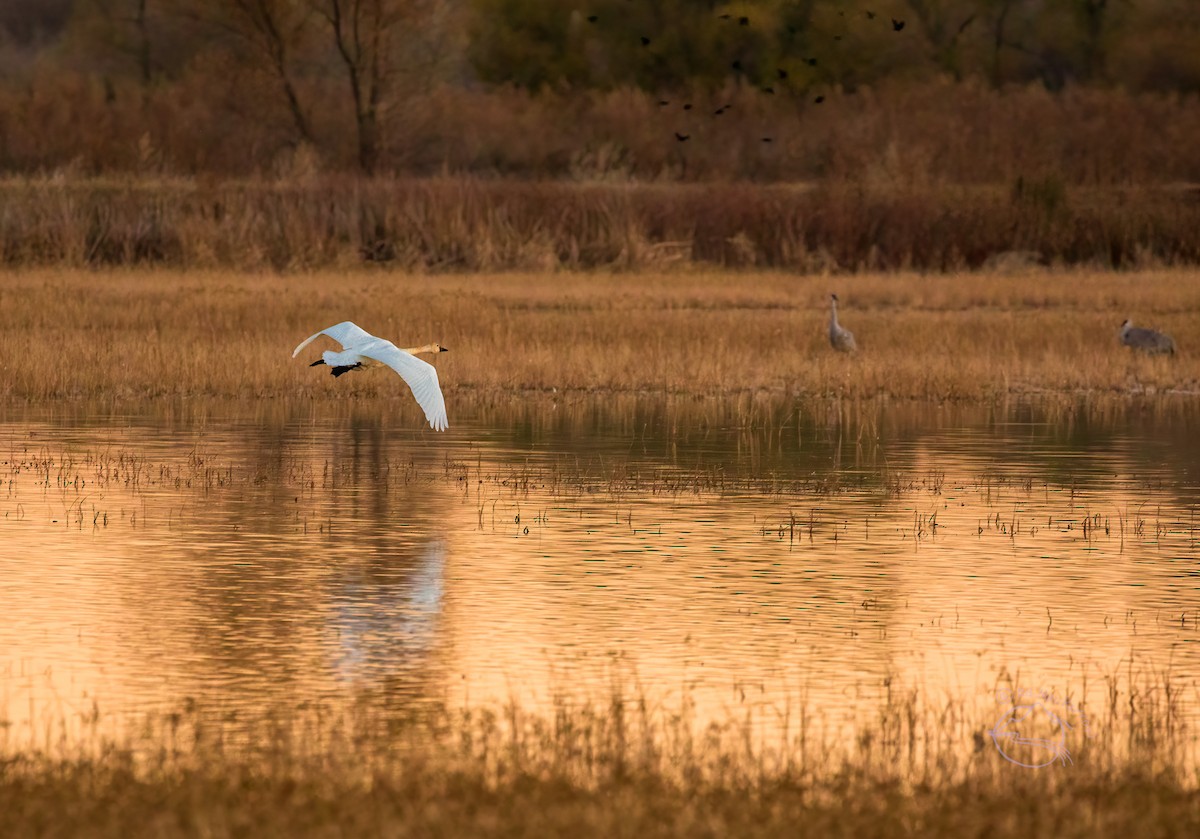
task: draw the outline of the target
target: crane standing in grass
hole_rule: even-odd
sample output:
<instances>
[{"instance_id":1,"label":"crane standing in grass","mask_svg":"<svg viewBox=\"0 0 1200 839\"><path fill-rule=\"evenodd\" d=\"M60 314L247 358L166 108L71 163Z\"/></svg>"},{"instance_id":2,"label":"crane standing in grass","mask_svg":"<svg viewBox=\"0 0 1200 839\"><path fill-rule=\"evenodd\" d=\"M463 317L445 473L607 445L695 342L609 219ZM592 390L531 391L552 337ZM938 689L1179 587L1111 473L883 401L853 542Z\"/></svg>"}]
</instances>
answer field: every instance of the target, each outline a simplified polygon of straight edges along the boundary
<instances>
[{"instance_id":1,"label":"crane standing in grass","mask_svg":"<svg viewBox=\"0 0 1200 839\"><path fill-rule=\"evenodd\" d=\"M1121 343L1125 346L1142 350L1150 354L1167 354L1174 355L1176 351L1175 344L1172 338L1164 333L1151 329L1134 327L1131 320L1127 319L1123 322L1119 334Z\"/></svg>"},{"instance_id":2,"label":"crane standing in grass","mask_svg":"<svg viewBox=\"0 0 1200 839\"><path fill-rule=\"evenodd\" d=\"M831 314L829 330L830 345L836 350L847 353L856 353L857 347L853 334L848 330L840 326L838 322L837 312L838 298L836 294L831 294Z\"/></svg>"}]
</instances>

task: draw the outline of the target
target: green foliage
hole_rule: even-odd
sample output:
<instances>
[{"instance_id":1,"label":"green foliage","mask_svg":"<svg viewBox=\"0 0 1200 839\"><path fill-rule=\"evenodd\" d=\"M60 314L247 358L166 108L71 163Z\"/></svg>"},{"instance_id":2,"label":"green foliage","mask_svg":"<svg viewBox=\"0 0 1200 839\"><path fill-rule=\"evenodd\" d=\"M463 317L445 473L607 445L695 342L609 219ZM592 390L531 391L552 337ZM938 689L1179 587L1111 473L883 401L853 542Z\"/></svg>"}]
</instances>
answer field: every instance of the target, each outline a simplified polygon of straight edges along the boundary
<instances>
[{"instance_id":1,"label":"green foliage","mask_svg":"<svg viewBox=\"0 0 1200 839\"><path fill-rule=\"evenodd\" d=\"M1149 43L1162 48L1146 50L1157 88L1172 75L1189 88L1195 85L1194 56L1200 55L1200 33L1185 0L966 0L904 0L903 4L863 0L744 0L724 3L707 0L664 0L655 4L617 0L472 0L471 61L482 80L536 89L549 85L594 88L634 85L651 91L698 85L709 89L731 79L762 86L771 85L779 66L789 70L788 87L840 86L846 89L885 78L947 75L957 80L980 75L997 85L1039 81L1054 90L1070 83L1123 83L1146 75L1124 57Z\"/></svg>"},{"instance_id":2,"label":"green foliage","mask_svg":"<svg viewBox=\"0 0 1200 839\"><path fill-rule=\"evenodd\" d=\"M511 84L535 89L548 85L606 88L630 84L653 91L695 86L713 89L731 78L761 85L776 76L776 68L788 48L803 45L806 22L799 10L811 8L813 0L796 5L769 0L758 2L717 3L710 0L663 0L657 3L631 3L626 0L562 0L548 3L537 0L474 0L471 60L483 81Z\"/></svg>"}]
</instances>

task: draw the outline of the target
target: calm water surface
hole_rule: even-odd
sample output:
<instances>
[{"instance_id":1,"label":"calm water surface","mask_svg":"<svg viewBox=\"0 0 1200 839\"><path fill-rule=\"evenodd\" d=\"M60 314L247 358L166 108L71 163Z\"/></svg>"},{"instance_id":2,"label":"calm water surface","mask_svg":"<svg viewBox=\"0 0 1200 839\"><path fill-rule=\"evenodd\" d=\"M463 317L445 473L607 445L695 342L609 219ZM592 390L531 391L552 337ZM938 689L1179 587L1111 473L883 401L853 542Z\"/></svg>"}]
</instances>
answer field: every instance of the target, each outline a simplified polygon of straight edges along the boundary
<instances>
[{"instance_id":1,"label":"calm water surface","mask_svg":"<svg viewBox=\"0 0 1200 839\"><path fill-rule=\"evenodd\" d=\"M900 683L930 697L990 703L998 683L1077 694L1137 669L1175 680L1183 713L1200 718L1200 405L1192 403L976 407L630 400L471 407L445 436L419 429L399 404L151 409L119 415L81 408L48 411L7 409L0 419L0 716L11 739L35 735L40 722L97 707L116 716L177 708L194 700L249 711L307 701L542 705L620 690L666 706L688 702L701 722L799 701L833 720L872 714L886 692Z\"/></svg>"}]
</instances>

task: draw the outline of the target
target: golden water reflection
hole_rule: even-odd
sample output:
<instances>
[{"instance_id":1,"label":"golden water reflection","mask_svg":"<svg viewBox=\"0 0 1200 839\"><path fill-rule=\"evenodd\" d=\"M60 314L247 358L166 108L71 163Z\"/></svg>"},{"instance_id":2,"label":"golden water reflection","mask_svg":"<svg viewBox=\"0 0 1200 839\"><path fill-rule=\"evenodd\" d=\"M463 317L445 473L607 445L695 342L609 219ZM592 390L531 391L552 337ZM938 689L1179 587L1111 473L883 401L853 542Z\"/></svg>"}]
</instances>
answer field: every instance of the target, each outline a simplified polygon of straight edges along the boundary
<instances>
[{"instance_id":1,"label":"golden water reflection","mask_svg":"<svg viewBox=\"0 0 1200 839\"><path fill-rule=\"evenodd\" d=\"M1200 528L1200 454L1194 406L809 406L799 402L696 404L659 399L608 406L595 403L481 406L443 437L395 425L379 405L324 412L321 405L280 405L250 415L236 409L127 416L11 412L0 427L4 479L0 492L0 710L11 743L47 737L36 721L88 713L94 702L116 716L174 709L193 700L247 711L298 702L519 703L533 707L620 690L665 708L688 706L700 724L754 709L768 716L799 700L836 727L871 714L888 690L917 685L925 696L988 706L999 683L1081 695L1136 666L1167 674L1184 697L1177 712L1200 719Z\"/></svg>"}]
</instances>

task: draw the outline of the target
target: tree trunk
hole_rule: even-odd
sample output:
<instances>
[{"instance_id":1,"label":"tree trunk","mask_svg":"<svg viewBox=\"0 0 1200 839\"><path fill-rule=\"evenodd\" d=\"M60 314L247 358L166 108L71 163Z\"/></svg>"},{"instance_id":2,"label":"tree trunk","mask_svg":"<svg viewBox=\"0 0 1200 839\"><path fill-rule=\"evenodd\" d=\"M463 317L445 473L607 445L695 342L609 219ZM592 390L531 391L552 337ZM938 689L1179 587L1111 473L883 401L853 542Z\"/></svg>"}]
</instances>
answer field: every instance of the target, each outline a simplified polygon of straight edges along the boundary
<instances>
[{"instance_id":1,"label":"tree trunk","mask_svg":"<svg viewBox=\"0 0 1200 839\"><path fill-rule=\"evenodd\" d=\"M1001 55L1004 45L1004 31L1006 20L1012 3L1006 0L1001 7L995 23L994 30L991 80L994 88L999 89L1002 83L1001 72Z\"/></svg>"},{"instance_id":2,"label":"tree trunk","mask_svg":"<svg viewBox=\"0 0 1200 839\"><path fill-rule=\"evenodd\" d=\"M138 62L144 86L149 86L152 80L152 69L150 43L147 21L147 0L138 0L134 21L138 36L137 51Z\"/></svg>"},{"instance_id":3,"label":"tree trunk","mask_svg":"<svg viewBox=\"0 0 1200 839\"><path fill-rule=\"evenodd\" d=\"M1098 75L1103 75L1106 59L1101 41L1103 33L1108 0L1083 0L1081 9L1084 17L1085 38L1084 45L1084 72L1088 81L1094 81Z\"/></svg>"},{"instance_id":4,"label":"tree trunk","mask_svg":"<svg viewBox=\"0 0 1200 839\"><path fill-rule=\"evenodd\" d=\"M357 132L359 168L367 175L375 175L379 154L378 114L383 78L381 50L385 22L379 3L374 4L375 14L373 19L363 14L362 3L356 2L348 10L344 5L345 0L331 0L323 13L333 32L336 47L346 67L350 82Z\"/></svg>"}]
</instances>

